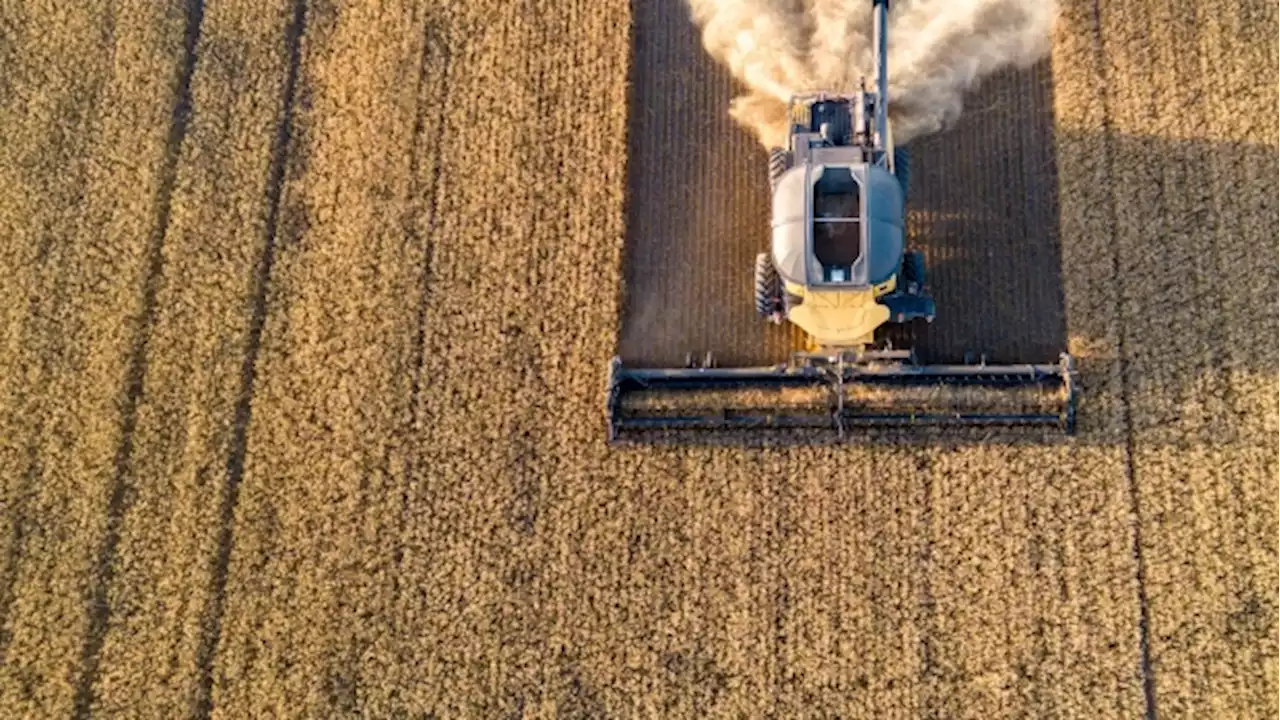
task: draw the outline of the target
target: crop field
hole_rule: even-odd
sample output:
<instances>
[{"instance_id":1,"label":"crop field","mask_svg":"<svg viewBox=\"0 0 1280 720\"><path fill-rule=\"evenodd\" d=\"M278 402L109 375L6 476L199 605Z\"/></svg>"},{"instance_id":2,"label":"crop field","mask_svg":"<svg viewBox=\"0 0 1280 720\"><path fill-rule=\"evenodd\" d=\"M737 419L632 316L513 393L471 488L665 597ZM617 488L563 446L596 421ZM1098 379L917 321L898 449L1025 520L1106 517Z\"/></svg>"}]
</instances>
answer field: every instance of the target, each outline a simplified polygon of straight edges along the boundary
<instances>
[{"instance_id":1,"label":"crop field","mask_svg":"<svg viewBox=\"0 0 1280 720\"><path fill-rule=\"evenodd\" d=\"M938 268L939 322L916 340L938 358L977 348L998 355L1078 355L1083 393L1079 436L1055 443L607 447L604 396L609 360L678 363L686 350L714 350L725 363L774 361L798 339L757 324L747 298L752 257L763 248L765 155L725 115L733 83L705 57L679 0L392 0L383 3L322 0L0 0L0 717L1124 717L1275 717L1277 708L1278 321L1277 6L1251 0L1064 0L1048 61L988 79L955 129L915 142L920 192L910 231Z\"/></svg>"}]
</instances>

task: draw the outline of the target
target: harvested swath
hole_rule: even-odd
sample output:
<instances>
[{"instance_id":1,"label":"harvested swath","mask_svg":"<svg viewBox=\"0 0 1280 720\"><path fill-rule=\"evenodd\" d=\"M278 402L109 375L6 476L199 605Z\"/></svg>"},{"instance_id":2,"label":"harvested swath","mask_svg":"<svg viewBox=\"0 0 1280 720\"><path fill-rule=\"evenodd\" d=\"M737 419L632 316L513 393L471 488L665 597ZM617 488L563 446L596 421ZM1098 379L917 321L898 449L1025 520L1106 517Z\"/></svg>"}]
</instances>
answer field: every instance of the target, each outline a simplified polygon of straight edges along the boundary
<instances>
[{"instance_id":1,"label":"harvested swath","mask_svg":"<svg viewBox=\"0 0 1280 720\"><path fill-rule=\"evenodd\" d=\"M615 502L594 493L611 489L586 481L618 472L600 467L599 406L614 324L625 151L627 3L581 0L527 4L452 2L444 10L448 85L431 85L422 105L442 112L439 159L416 167L415 181L437 189L413 226L430 249L428 286L408 340L419 347L416 398L402 450L412 463L398 466L396 447L389 459L401 523L369 550L395 564L390 616L375 620L384 639L346 661L365 678L354 697L405 711L467 716L526 714L606 715L646 699L626 660L648 652L643 643L620 642L605 616L625 589L594 573L624 572L602 558L619 556ZM277 664L263 685L310 688L304 675ZM372 353L372 346L345 331L333 346ZM318 515L298 510L299 530L328 511L322 495L314 500ZM361 539L373 536L376 517L356 528ZM311 656L337 670L343 666L328 652ZM340 237L331 246L336 253L360 246ZM352 408L352 419L386 417ZM386 251L385 262L417 263ZM434 63L426 69L429 81L445 68ZM575 568L580 558L590 563L585 575ZM591 548L565 557L560 548Z\"/></svg>"}]
</instances>

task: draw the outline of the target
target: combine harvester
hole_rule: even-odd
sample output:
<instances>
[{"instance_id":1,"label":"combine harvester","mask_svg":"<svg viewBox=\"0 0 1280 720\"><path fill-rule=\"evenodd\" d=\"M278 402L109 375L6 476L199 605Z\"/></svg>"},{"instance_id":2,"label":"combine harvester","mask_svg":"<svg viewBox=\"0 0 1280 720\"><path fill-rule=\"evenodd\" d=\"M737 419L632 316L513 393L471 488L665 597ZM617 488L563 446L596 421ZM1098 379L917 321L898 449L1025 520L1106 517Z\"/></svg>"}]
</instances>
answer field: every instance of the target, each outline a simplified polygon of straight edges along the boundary
<instances>
[{"instance_id":1,"label":"combine harvester","mask_svg":"<svg viewBox=\"0 0 1280 720\"><path fill-rule=\"evenodd\" d=\"M772 194L772 251L758 255L755 270L755 307L765 321L793 323L807 333L809 349L774 367L717 368L710 357L681 369L627 368L615 357L611 369L607 405L611 441L649 439L686 431L808 428L833 430L839 439L878 428L994 426L1074 430L1075 387L1072 357L1064 353L1057 364L991 364L919 365L914 351L877 347L874 332L884 324L934 320L935 305L926 288L923 255L905 249L905 202L908 174L906 150L894 148L887 112L886 0L874 0L876 91L847 94L813 93L792 98L789 148L772 150L769 169Z\"/></svg>"}]
</instances>

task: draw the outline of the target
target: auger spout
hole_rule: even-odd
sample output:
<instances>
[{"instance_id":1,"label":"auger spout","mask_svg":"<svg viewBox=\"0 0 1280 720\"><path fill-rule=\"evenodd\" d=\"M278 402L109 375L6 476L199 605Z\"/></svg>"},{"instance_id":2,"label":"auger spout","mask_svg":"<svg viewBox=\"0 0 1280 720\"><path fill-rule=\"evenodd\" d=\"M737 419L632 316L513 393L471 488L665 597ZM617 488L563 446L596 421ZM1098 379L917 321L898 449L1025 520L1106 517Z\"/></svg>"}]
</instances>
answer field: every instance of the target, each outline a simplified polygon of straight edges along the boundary
<instances>
[{"instance_id":1,"label":"auger spout","mask_svg":"<svg viewBox=\"0 0 1280 720\"><path fill-rule=\"evenodd\" d=\"M890 0L873 0L874 12L874 32L876 87L877 92L875 118L875 128L877 143L883 148L888 149L888 125L887 112L889 95L888 90L887 14Z\"/></svg>"}]
</instances>

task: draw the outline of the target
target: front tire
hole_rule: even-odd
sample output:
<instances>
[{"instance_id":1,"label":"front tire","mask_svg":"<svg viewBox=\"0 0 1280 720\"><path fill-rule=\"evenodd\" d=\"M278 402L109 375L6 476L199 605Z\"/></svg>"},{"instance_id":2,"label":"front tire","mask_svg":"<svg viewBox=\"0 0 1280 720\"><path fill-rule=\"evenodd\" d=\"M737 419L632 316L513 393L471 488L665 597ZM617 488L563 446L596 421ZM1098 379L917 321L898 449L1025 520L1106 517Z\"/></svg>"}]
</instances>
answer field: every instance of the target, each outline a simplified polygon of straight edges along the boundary
<instances>
[{"instance_id":1,"label":"front tire","mask_svg":"<svg viewBox=\"0 0 1280 720\"><path fill-rule=\"evenodd\" d=\"M777 324L781 322L783 310L781 292L781 282L769 253L761 253L756 257L755 272L755 284L754 297L757 314L761 317Z\"/></svg>"},{"instance_id":2,"label":"front tire","mask_svg":"<svg viewBox=\"0 0 1280 720\"><path fill-rule=\"evenodd\" d=\"M778 179L791 167L791 153L785 149L776 147L770 149L769 164L769 179L771 190L776 190Z\"/></svg>"}]
</instances>

